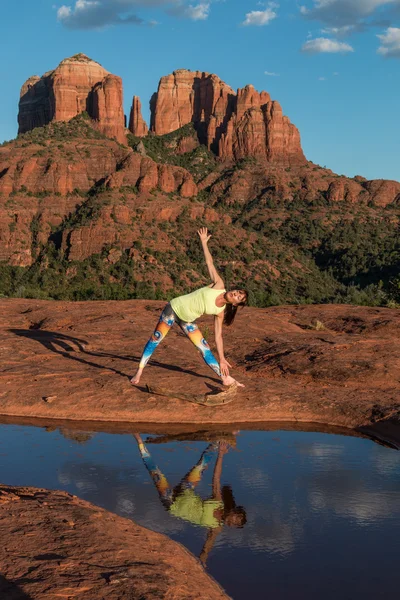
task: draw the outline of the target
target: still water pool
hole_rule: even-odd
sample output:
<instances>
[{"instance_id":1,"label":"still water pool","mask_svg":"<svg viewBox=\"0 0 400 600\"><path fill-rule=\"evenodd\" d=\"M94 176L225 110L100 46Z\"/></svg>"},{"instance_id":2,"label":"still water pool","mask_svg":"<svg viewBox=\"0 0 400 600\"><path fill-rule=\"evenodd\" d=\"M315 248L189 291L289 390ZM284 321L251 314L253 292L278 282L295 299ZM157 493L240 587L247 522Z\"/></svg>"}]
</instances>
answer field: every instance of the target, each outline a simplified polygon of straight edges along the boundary
<instances>
[{"instance_id":1,"label":"still water pool","mask_svg":"<svg viewBox=\"0 0 400 600\"><path fill-rule=\"evenodd\" d=\"M91 432L0 424L0 481L6 484L62 489L170 537L184 545L205 564L208 571L235 600L254 598L347 600L398 597L400 586L399 569L400 547L400 452L377 444L368 439L325 433L293 431L244 431L218 434L206 433L196 439L191 435L157 436L144 432L139 435Z\"/></svg>"}]
</instances>

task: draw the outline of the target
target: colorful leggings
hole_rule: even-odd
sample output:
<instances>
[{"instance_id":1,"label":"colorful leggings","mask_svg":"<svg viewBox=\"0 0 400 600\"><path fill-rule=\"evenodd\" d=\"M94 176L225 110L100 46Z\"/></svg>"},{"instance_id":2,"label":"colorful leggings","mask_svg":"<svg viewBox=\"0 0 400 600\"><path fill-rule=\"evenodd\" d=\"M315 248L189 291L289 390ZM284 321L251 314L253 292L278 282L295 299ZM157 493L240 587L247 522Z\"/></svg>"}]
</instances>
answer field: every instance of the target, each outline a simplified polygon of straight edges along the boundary
<instances>
[{"instance_id":1,"label":"colorful leggings","mask_svg":"<svg viewBox=\"0 0 400 600\"><path fill-rule=\"evenodd\" d=\"M159 344L165 337L174 323L177 322L180 327L200 352L205 362L217 375L221 377L221 372L219 364L211 351L207 341L203 338L202 334L196 324L182 321L173 310L170 304L167 304L161 314L159 321L153 334L147 343L145 347L139 364L139 368L143 369L146 365L152 354Z\"/></svg>"},{"instance_id":2,"label":"colorful leggings","mask_svg":"<svg viewBox=\"0 0 400 600\"><path fill-rule=\"evenodd\" d=\"M201 479L202 475L218 449L218 443L211 443L203 452L197 464L191 470L181 481L179 485L175 488L171 488L166 478L154 462L145 444L141 441L138 445L144 463L152 479L157 490L162 503L168 509L174 501L177 496L181 495L185 489L194 489Z\"/></svg>"}]
</instances>

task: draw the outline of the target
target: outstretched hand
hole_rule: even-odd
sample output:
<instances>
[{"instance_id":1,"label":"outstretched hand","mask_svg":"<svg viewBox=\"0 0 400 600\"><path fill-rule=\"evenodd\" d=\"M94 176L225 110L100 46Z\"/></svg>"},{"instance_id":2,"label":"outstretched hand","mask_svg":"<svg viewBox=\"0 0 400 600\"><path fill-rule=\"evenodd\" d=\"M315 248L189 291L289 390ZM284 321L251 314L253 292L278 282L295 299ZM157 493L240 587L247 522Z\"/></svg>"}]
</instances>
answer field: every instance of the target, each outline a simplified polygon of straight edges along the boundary
<instances>
[{"instance_id":1,"label":"outstretched hand","mask_svg":"<svg viewBox=\"0 0 400 600\"><path fill-rule=\"evenodd\" d=\"M221 361L220 359L220 365L221 373L223 377L228 377L229 375L229 367L233 368L232 367L232 366L226 359L222 359Z\"/></svg>"},{"instance_id":2,"label":"outstretched hand","mask_svg":"<svg viewBox=\"0 0 400 600\"><path fill-rule=\"evenodd\" d=\"M208 233L208 229L205 227L201 227L197 232L200 238L201 242L203 242L207 243L211 237L211 234Z\"/></svg>"},{"instance_id":3,"label":"outstretched hand","mask_svg":"<svg viewBox=\"0 0 400 600\"><path fill-rule=\"evenodd\" d=\"M230 446L229 443L224 440L218 442L218 450L220 455L223 455L227 453L229 449Z\"/></svg>"}]
</instances>

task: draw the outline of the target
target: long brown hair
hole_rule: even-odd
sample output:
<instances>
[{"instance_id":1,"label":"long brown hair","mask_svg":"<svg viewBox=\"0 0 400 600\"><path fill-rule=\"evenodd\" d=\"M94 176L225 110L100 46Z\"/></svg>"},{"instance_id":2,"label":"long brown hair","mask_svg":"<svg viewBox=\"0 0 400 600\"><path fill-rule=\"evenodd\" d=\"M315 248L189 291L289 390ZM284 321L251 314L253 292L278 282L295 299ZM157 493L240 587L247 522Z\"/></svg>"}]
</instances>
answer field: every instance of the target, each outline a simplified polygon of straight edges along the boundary
<instances>
[{"instance_id":1,"label":"long brown hair","mask_svg":"<svg viewBox=\"0 0 400 600\"><path fill-rule=\"evenodd\" d=\"M248 300L248 293L245 289L240 289L241 292L245 294L245 299L237 305L229 304L227 303L225 308L224 317L223 323L227 326L229 326L233 324L237 312L238 306L242 306L243 307L247 304Z\"/></svg>"}]
</instances>

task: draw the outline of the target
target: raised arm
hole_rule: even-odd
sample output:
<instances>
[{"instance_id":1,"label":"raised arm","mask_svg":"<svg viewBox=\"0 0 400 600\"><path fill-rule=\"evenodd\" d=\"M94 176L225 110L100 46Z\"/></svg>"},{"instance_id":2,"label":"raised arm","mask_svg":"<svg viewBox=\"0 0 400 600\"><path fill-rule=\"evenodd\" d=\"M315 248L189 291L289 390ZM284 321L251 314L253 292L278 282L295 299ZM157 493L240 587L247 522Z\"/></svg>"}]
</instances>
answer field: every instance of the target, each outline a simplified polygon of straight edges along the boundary
<instances>
[{"instance_id":1,"label":"raised arm","mask_svg":"<svg viewBox=\"0 0 400 600\"><path fill-rule=\"evenodd\" d=\"M214 265L213 259L210 252L208 248L208 241L212 235L208 233L208 228L203 227L197 231L200 238L206 262L210 277L213 282L213 287L216 289L224 289L224 283L221 277L218 273Z\"/></svg>"}]
</instances>

